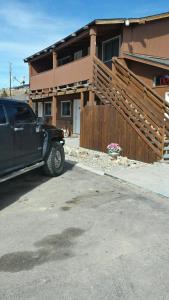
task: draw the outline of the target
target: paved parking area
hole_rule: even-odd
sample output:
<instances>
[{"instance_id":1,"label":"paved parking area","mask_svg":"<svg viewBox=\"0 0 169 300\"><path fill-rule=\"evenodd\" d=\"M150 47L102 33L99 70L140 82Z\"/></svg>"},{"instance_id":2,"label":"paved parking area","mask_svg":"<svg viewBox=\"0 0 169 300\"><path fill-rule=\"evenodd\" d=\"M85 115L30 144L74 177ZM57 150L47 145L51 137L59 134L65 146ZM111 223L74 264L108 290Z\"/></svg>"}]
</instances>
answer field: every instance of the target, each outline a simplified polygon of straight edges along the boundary
<instances>
[{"instance_id":1,"label":"paved parking area","mask_svg":"<svg viewBox=\"0 0 169 300\"><path fill-rule=\"evenodd\" d=\"M75 300L136 299L169 299L169 289L169 203L168 199L154 194L115 179L90 173L75 166L67 164L65 172L62 176L52 179L46 178L36 171L2 184L0 190L0 299L48 299L52 300L69 299Z\"/></svg>"}]
</instances>

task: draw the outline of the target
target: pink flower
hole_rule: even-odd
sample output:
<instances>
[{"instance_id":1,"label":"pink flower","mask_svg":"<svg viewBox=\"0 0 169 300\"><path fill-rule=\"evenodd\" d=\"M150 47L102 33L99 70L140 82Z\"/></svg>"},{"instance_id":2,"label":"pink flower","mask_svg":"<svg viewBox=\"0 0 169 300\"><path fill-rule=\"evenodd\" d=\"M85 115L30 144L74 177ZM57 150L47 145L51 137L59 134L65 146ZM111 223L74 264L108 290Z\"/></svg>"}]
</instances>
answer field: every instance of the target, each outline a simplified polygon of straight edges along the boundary
<instances>
[{"instance_id":1,"label":"pink flower","mask_svg":"<svg viewBox=\"0 0 169 300\"><path fill-rule=\"evenodd\" d=\"M120 145L116 143L112 143L107 146L108 153L114 153L112 152L119 153L122 151L122 150L120 146L118 146Z\"/></svg>"},{"instance_id":2,"label":"pink flower","mask_svg":"<svg viewBox=\"0 0 169 300\"><path fill-rule=\"evenodd\" d=\"M120 148L119 144L115 143L112 143L108 145L107 148L108 149Z\"/></svg>"}]
</instances>

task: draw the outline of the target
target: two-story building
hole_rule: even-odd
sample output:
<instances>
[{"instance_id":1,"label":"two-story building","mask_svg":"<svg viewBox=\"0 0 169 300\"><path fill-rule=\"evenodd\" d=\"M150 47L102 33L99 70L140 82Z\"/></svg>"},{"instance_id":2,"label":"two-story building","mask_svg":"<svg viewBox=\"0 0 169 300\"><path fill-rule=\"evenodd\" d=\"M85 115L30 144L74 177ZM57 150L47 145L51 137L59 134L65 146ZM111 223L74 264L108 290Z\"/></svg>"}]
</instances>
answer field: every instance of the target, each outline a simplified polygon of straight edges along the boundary
<instances>
[{"instance_id":1,"label":"two-story building","mask_svg":"<svg viewBox=\"0 0 169 300\"><path fill-rule=\"evenodd\" d=\"M107 138L102 136L105 142L100 146L99 142L85 142L85 129L91 121L91 116L88 120L84 108L97 110L96 106L108 106L112 105L124 118L128 118L128 122L135 126L135 131L139 126L140 136L145 134L136 121L130 120L129 115L134 106L135 111L141 109L146 105L144 112L139 111L139 117L135 115L135 119L140 118L142 114L147 115L152 113L147 110L157 102L163 103L165 98L169 102L169 13L139 18L123 19L97 19L86 25L63 39L25 59L29 63L30 85L30 102L39 116L44 116L48 117L49 122L59 127L68 129L70 133L80 134L81 129L81 145L96 149L105 150L106 142L111 141L111 137ZM155 121L151 115L145 124L151 123L150 128L157 125L155 142L151 136L145 138L147 144L151 139L151 144L150 148L156 147L156 138L160 144L159 151L156 158L147 158L143 159L141 154L140 159L147 161L151 161L159 159L163 152L164 142L158 140L158 133L164 126L161 124L154 124ZM125 101L121 109L117 103L118 94ZM139 159L139 155L131 154L129 149L124 152L130 157ZM161 109L167 115L166 108L164 104ZM164 118L160 114L159 119L163 122ZM139 97L141 103L136 103ZM126 106L128 106L127 110L123 111ZM90 126L96 127L96 123ZM155 110L153 115L158 114ZM150 132L146 127L146 132ZM137 91L138 85L140 90ZM143 105L141 104L144 97ZM122 144L127 142L121 141ZM128 91L125 96L123 94ZM119 102L121 106L122 100ZM99 133L97 134L99 140Z\"/></svg>"}]
</instances>

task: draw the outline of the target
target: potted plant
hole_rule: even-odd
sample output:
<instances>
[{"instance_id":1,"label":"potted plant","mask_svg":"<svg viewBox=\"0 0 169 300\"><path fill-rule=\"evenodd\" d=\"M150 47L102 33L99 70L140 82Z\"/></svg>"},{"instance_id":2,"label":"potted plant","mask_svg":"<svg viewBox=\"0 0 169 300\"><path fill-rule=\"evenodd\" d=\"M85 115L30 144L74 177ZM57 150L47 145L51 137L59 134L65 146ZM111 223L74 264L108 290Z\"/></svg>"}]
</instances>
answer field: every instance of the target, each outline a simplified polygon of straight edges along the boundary
<instances>
[{"instance_id":1,"label":"potted plant","mask_svg":"<svg viewBox=\"0 0 169 300\"><path fill-rule=\"evenodd\" d=\"M123 149L119 146L120 145L116 143L112 143L107 146L107 151L108 155L109 155L114 158L116 158L121 154L122 150Z\"/></svg>"}]
</instances>

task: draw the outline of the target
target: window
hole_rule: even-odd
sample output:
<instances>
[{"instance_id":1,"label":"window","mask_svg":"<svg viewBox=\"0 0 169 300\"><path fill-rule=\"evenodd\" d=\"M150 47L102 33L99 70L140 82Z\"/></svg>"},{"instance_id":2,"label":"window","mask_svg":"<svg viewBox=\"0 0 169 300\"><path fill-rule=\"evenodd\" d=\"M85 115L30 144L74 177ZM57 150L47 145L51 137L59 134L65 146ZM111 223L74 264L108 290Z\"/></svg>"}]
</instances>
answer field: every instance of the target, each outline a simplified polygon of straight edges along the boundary
<instances>
[{"instance_id":1,"label":"window","mask_svg":"<svg viewBox=\"0 0 169 300\"><path fill-rule=\"evenodd\" d=\"M11 118L17 123L31 123L35 122L35 116L32 111L29 107L28 105L20 105L22 104L14 106L13 106L10 111Z\"/></svg>"},{"instance_id":2,"label":"window","mask_svg":"<svg viewBox=\"0 0 169 300\"><path fill-rule=\"evenodd\" d=\"M102 59L104 63L111 63L112 57L116 56L117 58L119 55L120 41L120 37L118 36L119 37L115 37L109 40L103 42L102 47Z\"/></svg>"},{"instance_id":3,"label":"window","mask_svg":"<svg viewBox=\"0 0 169 300\"><path fill-rule=\"evenodd\" d=\"M68 63L72 61L73 60L73 56L72 58L69 54L69 56L63 57L58 59L58 66L60 66Z\"/></svg>"},{"instance_id":4,"label":"window","mask_svg":"<svg viewBox=\"0 0 169 300\"><path fill-rule=\"evenodd\" d=\"M71 117L71 101L62 101L61 104L61 117Z\"/></svg>"},{"instance_id":5,"label":"window","mask_svg":"<svg viewBox=\"0 0 169 300\"><path fill-rule=\"evenodd\" d=\"M169 85L169 75L159 75L161 76L156 76L154 79L155 86L158 86Z\"/></svg>"},{"instance_id":6,"label":"window","mask_svg":"<svg viewBox=\"0 0 169 300\"><path fill-rule=\"evenodd\" d=\"M82 57L83 53L82 50L78 50L78 51L74 53L74 60L77 60Z\"/></svg>"},{"instance_id":7,"label":"window","mask_svg":"<svg viewBox=\"0 0 169 300\"><path fill-rule=\"evenodd\" d=\"M44 105L44 115L47 116L51 116L52 111L50 110L52 110L51 106L51 102L45 102Z\"/></svg>"},{"instance_id":8,"label":"window","mask_svg":"<svg viewBox=\"0 0 169 300\"><path fill-rule=\"evenodd\" d=\"M3 125L1 124L6 124L6 118L3 106L1 104L0 106L0 124Z\"/></svg>"}]
</instances>

